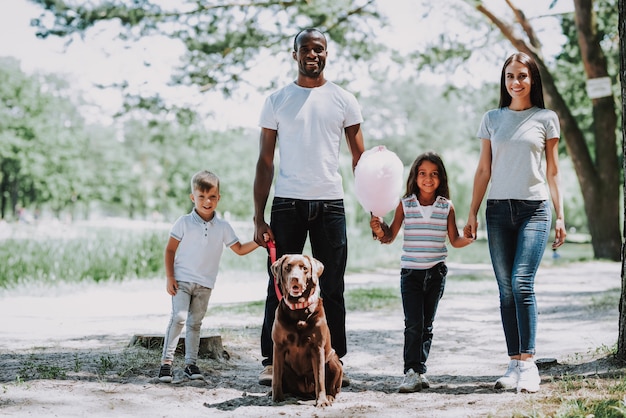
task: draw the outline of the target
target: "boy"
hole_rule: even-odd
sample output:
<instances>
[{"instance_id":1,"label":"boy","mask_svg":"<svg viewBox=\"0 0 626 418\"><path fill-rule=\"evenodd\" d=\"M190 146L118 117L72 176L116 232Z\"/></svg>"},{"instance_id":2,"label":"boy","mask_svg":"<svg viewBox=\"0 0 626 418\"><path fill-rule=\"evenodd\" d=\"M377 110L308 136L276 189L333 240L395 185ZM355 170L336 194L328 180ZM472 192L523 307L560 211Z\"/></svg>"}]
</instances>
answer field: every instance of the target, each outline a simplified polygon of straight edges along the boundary
<instances>
[{"instance_id":1,"label":"boy","mask_svg":"<svg viewBox=\"0 0 626 418\"><path fill-rule=\"evenodd\" d=\"M217 217L215 213L220 198L219 189L219 177L208 171L200 171L194 175L191 181L191 200L194 204L194 208L189 214L181 216L171 228L169 240L165 252L165 268L167 277L166 290L172 297L172 311L170 321L166 331L159 377L159 381L169 383L173 380L172 365L175 351L182 328L186 323L185 350L185 362L184 375L191 379L204 379L203 375L196 364L199 346L201 326L216 279L220 260L224 246L230 247L237 255L246 255L260 246L253 241L242 244L229 223Z\"/></svg>"}]
</instances>

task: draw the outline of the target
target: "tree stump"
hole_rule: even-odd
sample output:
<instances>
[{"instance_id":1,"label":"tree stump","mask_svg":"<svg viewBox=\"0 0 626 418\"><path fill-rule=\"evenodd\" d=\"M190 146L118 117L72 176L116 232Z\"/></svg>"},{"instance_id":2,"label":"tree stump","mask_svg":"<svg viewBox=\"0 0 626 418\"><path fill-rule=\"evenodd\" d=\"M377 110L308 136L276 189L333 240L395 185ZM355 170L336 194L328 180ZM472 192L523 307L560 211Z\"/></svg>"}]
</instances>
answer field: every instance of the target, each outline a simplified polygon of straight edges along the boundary
<instances>
[{"instance_id":1,"label":"tree stump","mask_svg":"<svg viewBox=\"0 0 626 418\"><path fill-rule=\"evenodd\" d=\"M221 336L215 336L201 337L200 340L198 356L201 358L219 359L221 358L229 360L230 356L224 349L222 343ZM164 335L156 335L134 335L131 339L129 346L140 346L149 349L157 349L162 350L164 343ZM183 356L185 352L185 337L180 337L176 348L175 353Z\"/></svg>"}]
</instances>

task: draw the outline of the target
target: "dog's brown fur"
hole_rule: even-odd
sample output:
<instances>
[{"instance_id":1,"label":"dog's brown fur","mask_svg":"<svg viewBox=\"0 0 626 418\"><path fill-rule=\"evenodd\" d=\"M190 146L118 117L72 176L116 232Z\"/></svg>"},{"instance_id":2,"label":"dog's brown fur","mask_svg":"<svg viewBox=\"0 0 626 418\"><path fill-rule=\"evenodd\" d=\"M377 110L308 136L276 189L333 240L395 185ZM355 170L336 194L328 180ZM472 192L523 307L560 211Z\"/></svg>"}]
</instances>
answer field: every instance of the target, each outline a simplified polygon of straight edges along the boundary
<instances>
[{"instance_id":1,"label":"dog's brown fur","mask_svg":"<svg viewBox=\"0 0 626 418\"><path fill-rule=\"evenodd\" d=\"M321 297L306 307L297 306L298 303L306 304L310 297L318 294L319 278L323 271L323 264L312 257L301 255L285 255L272 264L271 268L283 297L277 308L272 332L273 344L273 363L272 396L275 402L284 400L284 393L316 400L316 406L321 407L330 406L340 391L343 373L342 365L331 345L331 339Z\"/></svg>"}]
</instances>

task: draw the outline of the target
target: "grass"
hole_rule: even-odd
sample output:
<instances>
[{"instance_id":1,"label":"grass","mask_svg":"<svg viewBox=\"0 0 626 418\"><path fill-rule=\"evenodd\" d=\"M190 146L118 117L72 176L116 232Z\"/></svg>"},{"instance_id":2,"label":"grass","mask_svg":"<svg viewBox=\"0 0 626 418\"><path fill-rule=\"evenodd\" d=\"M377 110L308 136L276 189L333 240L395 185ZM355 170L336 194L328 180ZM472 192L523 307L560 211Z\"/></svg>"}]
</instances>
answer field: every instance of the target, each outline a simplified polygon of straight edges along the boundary
<instances>
[{"instance_id":1,"label":"grass","mask_svg":"<svg viewBox=\"0 0 626 418\"><path fill-rule=\"evenodd\" d=\"M14 288L24 284L52 284L61 282L74 283L89 281L95 282L121 280L136 278L164 277L163 254L167 238L167 229L141 229L113 226L109 227L69 227L70 231L43 238L34 233L25 233L17 238L0 239L0 289ZM402 244L401 239L387 246L373 240L367 231L351 230L349 234L349 245L347 269L349 273L398 268ZM259 248L246 256L239 256L225 248L220 266L220 271L258 271L266 268L267 252ZM471 264L489 264L490 260L486 241L480 240L467 247L458 250L449 246L448 262ZM544 256L544 264L551 265L592 259L592 250L589 244L569 243L558 250L559 258L553 258L553 253L549 247ZM238 231L241 238L251 236L251 230ZM303 252L311 254L308 244Z\"/></svg>"},{"instance_id":2,"label":"grass","mask_svg":"<svg viewBox=\"0 0 626 418\"><path fill-rule=\"evenodd\" d=\"M0 265L0 288L13 288L23 284L67 282L122 280L129 278L138 278L152 277L163 272L163 260L164 240L163 233L156 232L124 233L117 230L95 230L84 235L70 238L28 239L12 239L0 240L0 259L5 260Z\"/></svg>"}]
</instances>

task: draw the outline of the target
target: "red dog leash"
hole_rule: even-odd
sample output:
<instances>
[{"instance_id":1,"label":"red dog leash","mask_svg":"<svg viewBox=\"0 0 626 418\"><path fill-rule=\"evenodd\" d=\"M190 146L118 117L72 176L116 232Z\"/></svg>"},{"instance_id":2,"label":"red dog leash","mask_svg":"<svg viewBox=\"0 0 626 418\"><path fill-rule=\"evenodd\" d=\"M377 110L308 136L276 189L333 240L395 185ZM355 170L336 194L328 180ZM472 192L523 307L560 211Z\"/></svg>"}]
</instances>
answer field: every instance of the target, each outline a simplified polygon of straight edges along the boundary
<instances>
[{"instance_id":1,"label":"red dog leash","mask_svg":"<svg viewBox=\"0 0 626 418\"><path fill-rule=\"evenodd\" d=\"M267 245L270 257L271 264L273 264L276 260L277 259L275 242L271 240L267 242ZM275 276L274 275L273 279L275 291L277 297L279 302L280 302L282 298L282 294L280 290Z\"/></svg>"}]
</instances>

